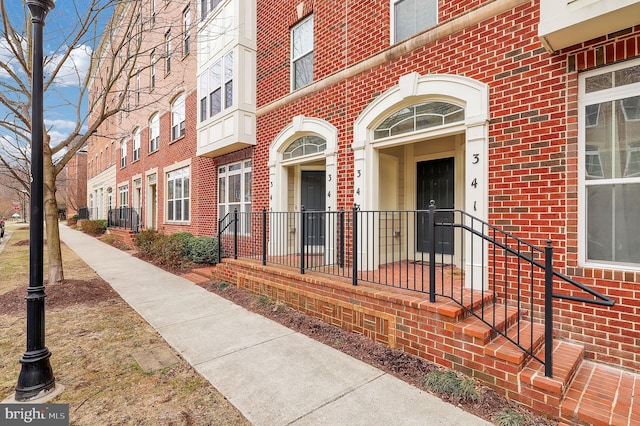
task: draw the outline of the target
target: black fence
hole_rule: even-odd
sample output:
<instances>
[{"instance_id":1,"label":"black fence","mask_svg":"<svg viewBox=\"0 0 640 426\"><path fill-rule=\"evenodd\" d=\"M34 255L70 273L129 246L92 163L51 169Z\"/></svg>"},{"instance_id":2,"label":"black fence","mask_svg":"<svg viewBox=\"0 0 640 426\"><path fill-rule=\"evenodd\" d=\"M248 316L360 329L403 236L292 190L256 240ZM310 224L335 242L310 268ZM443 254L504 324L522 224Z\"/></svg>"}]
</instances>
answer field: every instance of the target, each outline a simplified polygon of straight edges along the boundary
<instances>
[{"instance_id":1,"label":"black fence","mask_svg":"<svg viewBox=\"0 0 640 426\"><path fill-rule=\"evenodd\" d=\"M552 373L552 298L564 299L607 306L613 306L613 300L554 270L553 265L553 248L550 240L542 249L460 210L438 209L432 205L428 210L400 211L363 211L355 207L349 211L249 212L232 212L218 222L219 257L250 258L265 264L274 264L296 268L303 274L310 270L350 279L353 286L364 281L428 294L430 302L435 302L437 297L445 297L452 300L541 363L545 365L545 374L550 377ZM544 359L537 356L537 348L530 343L541 329L544 334L545 352ZM554 294L554 282L563 292ZM585 292L593 297L587 298L578 295Z\"/></svg>"},{"instance_id":2,"label":"black fence","mask_svg":"<svg viewBox=\"0 0 640 426\"><path fill-rule=\"evenodd\" d=\"M129 207L120 207L108 210L107 227L126 229L134 232L138 232L141 225L140 214L140 209Z\"/></svg>"}]
</instances>

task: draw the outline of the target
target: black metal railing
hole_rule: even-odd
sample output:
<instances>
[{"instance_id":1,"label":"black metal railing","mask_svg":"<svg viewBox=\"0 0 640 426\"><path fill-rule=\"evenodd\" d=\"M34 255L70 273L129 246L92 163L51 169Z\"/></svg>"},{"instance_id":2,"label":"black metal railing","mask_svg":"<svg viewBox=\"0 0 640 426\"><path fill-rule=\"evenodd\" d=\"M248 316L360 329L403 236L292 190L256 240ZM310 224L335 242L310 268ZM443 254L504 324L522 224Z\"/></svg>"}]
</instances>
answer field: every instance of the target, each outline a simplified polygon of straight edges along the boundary
<instances>
[{"instance_id":1,"label":"black metal railing","mask_svg":"<svg viewBox=\"0 0 640 426\"><path fill-rule=\"evenodd\" d=\"M552 377L553 298L569 300L612 307L613 300L554 270L552 244L550 239L542 249L463 211L451 209L438 209L432 204L428 210L386 211L364 211L356 207L346 211L250 212L232 212L218 222L219 257L249 258L268 263L297 268L301 274L313 271L349 278L354 286L363 281L390 286L428 294L430 302L435 302L437 297L446 297L489 326L494 333L503 336L530 356L545 365L545 375ZM537 355L536 337L542 332L545 348L544 359ZM575 293L586 292L591 298L582 297ZM560 287L563 292L553 292Z\"/></svg>"},{"instance_id":2,"label":"black metal railing","mask_svg":"<svg viewBox=\"0 0 640 426\"><path fill-rule=\"evenodd\" d=\"M117 207L119 208L109 209L107 217L107 227L126 229L130 230L134 232L138 232L141 224L140 217L140 210L132 207Z\"/></svg>"}]
</instances>

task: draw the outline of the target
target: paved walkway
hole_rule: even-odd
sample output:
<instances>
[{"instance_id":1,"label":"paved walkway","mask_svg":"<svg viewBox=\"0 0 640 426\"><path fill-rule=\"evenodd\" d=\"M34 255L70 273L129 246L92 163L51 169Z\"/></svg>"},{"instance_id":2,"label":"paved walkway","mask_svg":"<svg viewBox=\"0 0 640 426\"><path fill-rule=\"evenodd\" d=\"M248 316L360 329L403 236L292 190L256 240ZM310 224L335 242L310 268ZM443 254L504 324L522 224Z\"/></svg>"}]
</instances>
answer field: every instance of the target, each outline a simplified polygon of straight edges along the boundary
<instances>
[{"instance_id":1,"label":"paved walkway","mask_svg":"<svg viewBox=\"0 0 640 426\"><path fill-rule=\"evenodd\" d=\"M255 425L433 425L489 425L485 421L410 385L384 372L259 315L248 311L192 283L61 224L60 231L62 240L121 295L173 348L232 403Z\"/></svg>"}]
</instances>

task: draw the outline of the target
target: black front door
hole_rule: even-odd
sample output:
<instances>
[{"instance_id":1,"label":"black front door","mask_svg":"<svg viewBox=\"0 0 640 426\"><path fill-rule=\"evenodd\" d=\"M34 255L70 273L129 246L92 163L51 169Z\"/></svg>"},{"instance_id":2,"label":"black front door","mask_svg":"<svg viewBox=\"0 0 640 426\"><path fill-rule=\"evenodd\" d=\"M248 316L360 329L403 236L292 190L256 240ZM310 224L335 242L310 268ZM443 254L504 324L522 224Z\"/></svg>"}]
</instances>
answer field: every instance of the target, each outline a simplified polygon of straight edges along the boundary
<instances>
[{"instance_id":1,"label":"black front door","mask_svg":"<svg viewBox=\"0 0 640 426\"><path fill-rule=\"evenodd\" d=\"M428 210L431 199L435 202L437 209L454 209L454 157L421 162L417 163L417 210ZM453 254L453 227L436 227L436 252L446 254ZM419 212L417 216L417 250L423 252L429 252L429 244L426 225L428 221L428 216L426 212ZM436 222L451 222L454 214L446 212L441 212L436 215Z\"/></svg>"},{"instance_id":2,"label":"black front door","mask_svg":"<svg viewBox=\"0 0 640 426\"><path fill-rule=\"evenodd\" d=\"M311 212L315 211L322 212L326 211L326 201L325 194L326 190L325 171L301 171L301 203L306 212ZM305 230L304 241L305 245L318 246L324 245L325 233L325 228L324 224L325 218L324 213L309 213L305 213Z\"/></svg>"}]
</instances>

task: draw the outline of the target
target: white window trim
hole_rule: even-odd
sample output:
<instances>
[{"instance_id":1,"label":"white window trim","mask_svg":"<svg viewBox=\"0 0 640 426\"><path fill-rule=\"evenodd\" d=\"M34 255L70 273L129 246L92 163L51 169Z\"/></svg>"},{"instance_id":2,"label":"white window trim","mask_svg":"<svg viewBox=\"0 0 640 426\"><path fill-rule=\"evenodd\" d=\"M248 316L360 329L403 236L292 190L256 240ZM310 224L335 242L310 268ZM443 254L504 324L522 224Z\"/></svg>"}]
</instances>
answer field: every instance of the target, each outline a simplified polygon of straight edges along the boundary
<instances>
[{"instance_id":1,"label":"white window trim","mask_svg":"<svg viewBox=\"0 0 640 426\"><path fill-rule=\"evenodd\" d=\"M290 33L290 50L291 54L290 61L290 85L291 91L295 91L307 86L314 82L313 76L310 82L305 85L298 88L295 87L295 61L315 51L315 23L314 14L310 14L310 15L303 19L291 28ZM298 57L294 58L293 54L294 50L294 33L295 29L303 25L311 19L314 19L314 22L312 26L312 49L303 53Z\"/></svg>"},{"instance_id":2,"label":"white window trim","mask_svg":"<svg viewBox=\"0 0 640 426\"><path fill-rule=\"evenodd\" d=\"M191 166L191 160L187 159L167 167L163 170L163 177L165 189L164 190L164 223L179 224L183 225L191 223L192 214L191 213L193 209L192 204L193 195L192 191L193 173L192 174L193 169ZM168 194L168 176L172 171L189 168L189 220L182 220L168 219L168 201L169 203Z\"/></svg>"},{"instance_id":3,"label":"white window trim","mask_svg":"<svg viewBox=\"0 0 640 426\"><path fill-rule=\"evenodd\" d=\"M578 114L578 262L580 266L625 270L637 270L639 266L613 262L587 260L586 256L587 250L587 218L586 187L592 185L599 185L619 183L623 180L626 184L640 183L640 177L626 178L600 179L588 181L586 177L586 142L585 138L586 118L585 109L586 105L616 100L634 93L640 94L640 83L635 83L614 88L606 89L591 93L585 93L585 80L590 77L608 72L612 72L640 64L640 60L633 60L585 72L579 75Z\"/></svg>"},{"instance_id":4,"label":"white window trim","mask_svg":"<svg viewBox=\"0 0 640 426\"><path fill-rule=\"evenodd\" d=\"M134 131L133 137L133 141L132 162L134 162L140 160L141 148L141 132L139 128Z\"/></svg>"},{"instance_id":5,"label":"white window trim","mask_svg":"<svg viewBox=\"0 0 640 426\"><path fill-rule=\"evenodd\" d=\"M186 96L184 93L180 93L174 100L171 104L171 143L180 139L185 136L186 130ZM177 114L181 120L177 123L174 121ZM181 104L181 111L176 112L178 109L179 104ZM177 135L174 132L174 128L178 128Z\"/></svg>"},{"instance_id":6,"label":"white window trim","mask_svg":"<svg viewBox=\"0 0 640 426\"><path fill-rule=\"evenodd\" d=\"M243 160L219 165L217 168L218 172L218 184L223 177L226 181L225 188L225 203L220 203L219 194L219 188L217 196L218 200L217 209L217 213L219 216L220 207L224 206L226 214L231 213L230 204L239 205L239 213L249 214L253 205L253 194L251 194L251 198L248 203L245 200L245 177L247 173L251 173L251 180L253 180L253 159L245 159ZM240 175L240 201L236 203L231 203L227 202L228 198L229 184L229 177L236 175ZM250 235L250 229L245 229L250 226L250 225L241 220L238 235ZM240 165L239 170L229 171L229 167L234 166L235 165ZM224 173L219 173L222 168L226 169ZM252 181L248 184L252 187ZM247 211L246 206L250 207ZM218 216L218 220L222 219Z\"/></svg>"},{"instance_id":7,"label":"white window trim","mask_svg":"<svg viewBox=\"0 0 640 426\"><path fill-rule=\"evenodd\" d=\"M396 41L395 38L395 4L403 0L390 0L390 43L392 46L406 41L411 37L401 40ZM438 25L439 21L439 1L436 1L436 22L434 27ZM415 35L423 31L418 31ZM423 30L427 31L428 29Z\"/></svg>"},{"instance_id":8,"label":"white window trim","mask_svg":"<svg viewBox=\"0 0 640 426\"><path fill-rule=\"evenodd\" d=\"M150 154L159 150L160 125L159 113L156 113L151 116L149 123L149 154Z\"/></svg>"}]
</instances>

